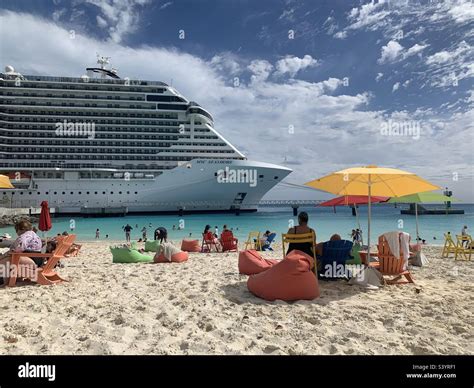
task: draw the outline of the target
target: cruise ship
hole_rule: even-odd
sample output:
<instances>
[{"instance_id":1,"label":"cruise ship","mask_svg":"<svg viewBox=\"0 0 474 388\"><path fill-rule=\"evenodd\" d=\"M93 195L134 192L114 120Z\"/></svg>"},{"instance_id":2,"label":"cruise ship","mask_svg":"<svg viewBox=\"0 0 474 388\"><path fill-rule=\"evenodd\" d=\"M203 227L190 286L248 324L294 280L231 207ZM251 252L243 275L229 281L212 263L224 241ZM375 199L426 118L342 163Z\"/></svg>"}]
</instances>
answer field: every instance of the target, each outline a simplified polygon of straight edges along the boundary
<instances>
[{"instance_id":1,"label":"cruise ship","mask_svg":"<svg viewBox=\"0 0 474 388\"><path fill-rule=\"evenodd\" d=\"M197 103L187 99L171 86L163 82L123 79L118 76L116 69L108 68L109 58L98 56L98 66L85 69L87 73L77 78L30 75L23 75L8 65L0 75L0 174L8 174L15 189L0 189L0 207L23 208L38 208L41 201L47 200L56 214L104 214L152 212L160 213L257 211L258 202L267 192L290 173L291 169L277 165L249 160L215 129L212 115Z\"/></svg>"}]
</instances>

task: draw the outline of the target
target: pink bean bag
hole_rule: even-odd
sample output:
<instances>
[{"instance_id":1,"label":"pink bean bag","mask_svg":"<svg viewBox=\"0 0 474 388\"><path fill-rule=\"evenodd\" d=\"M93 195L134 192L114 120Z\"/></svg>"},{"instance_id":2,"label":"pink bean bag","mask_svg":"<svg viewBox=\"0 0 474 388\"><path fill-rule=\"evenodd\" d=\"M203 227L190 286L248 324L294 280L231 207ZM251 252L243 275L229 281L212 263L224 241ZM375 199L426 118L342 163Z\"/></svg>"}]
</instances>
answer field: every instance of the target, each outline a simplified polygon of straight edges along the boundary
<instances>
[{"instance_id":1,"label":"pink bean bag","mask_svg":"<svg viewBox=\"0 0 474 388\"><path fill-rule=\"evenodd\" d=\"M201 248L199 240L194 240L184 239L182 240L181 249L182 251L193 252L200 252L201 250Z\"/></svg>"},{"instance_id":2,"label":"pink bean bag","mask_svg":"<svg viewBox=\"0 0 474 388\"><path fill-rule=\"evenodd\" d=\"M171 262L180 263L188 260L188 252L180 252L173 254L171 257ZM161 255L155 255L154 259L152 260L156 263L169 263L169 262L163 254L159 254Z\"/></svg>"},{"instance_id":3,"label":"pink bean bag","mask_svg":"<svg viewBox=\"0 0 474 388\"><path fill-rule=\"evenodd\" d=\"M282 261L263 272L250 276L247 282L248 289L256 296L266 300L272 301L277 299L287 301L302 300L311 300L320 296L319 287L317 278L312 270L314 259L300 250L292 250Z\"/></svg>"},{"instance_id":4,"label":"pink bean bag","mask_svg":"<svg viewBox=\"0 0 474 388\"><path fill-rule=\"evenodd\" d=\"M265 271L273 266L279 262L278 260L270 259L266 259L261 256L256 250L246 250L239 253L239 259L238 266L240 274L253 275Z\"/></svg>"}]
</instances>

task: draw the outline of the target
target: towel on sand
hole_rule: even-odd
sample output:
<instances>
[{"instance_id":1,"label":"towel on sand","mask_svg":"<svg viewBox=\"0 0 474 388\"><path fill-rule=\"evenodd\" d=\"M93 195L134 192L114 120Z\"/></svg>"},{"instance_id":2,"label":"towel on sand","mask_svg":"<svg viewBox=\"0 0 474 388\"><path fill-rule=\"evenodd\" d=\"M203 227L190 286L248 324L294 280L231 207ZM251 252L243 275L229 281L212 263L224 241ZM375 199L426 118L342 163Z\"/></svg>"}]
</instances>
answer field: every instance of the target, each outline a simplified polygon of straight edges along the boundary
<instances>
[{"instance_id":1,"label":"towel on sand","mask_svg":"<svg viewBox=\"0 0 474 388\"><path fill-rule=\"evenodd\" d=\"M165 256L167 260L171 262L172 258L172 255L181 252L181 250L173 245L171 242L163 242L160 246L157 255L160 255L161 253Z\"/></svg>"}]
</instances>

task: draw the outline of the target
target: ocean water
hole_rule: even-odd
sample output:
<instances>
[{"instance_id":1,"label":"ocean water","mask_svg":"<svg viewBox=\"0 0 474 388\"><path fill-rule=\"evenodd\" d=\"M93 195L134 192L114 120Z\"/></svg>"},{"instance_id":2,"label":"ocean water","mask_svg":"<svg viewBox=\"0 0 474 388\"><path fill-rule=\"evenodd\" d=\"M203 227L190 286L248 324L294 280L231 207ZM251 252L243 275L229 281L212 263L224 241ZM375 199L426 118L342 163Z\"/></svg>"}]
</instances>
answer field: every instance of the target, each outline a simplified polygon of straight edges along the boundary
<instances>
[{"instance_id":1,"label":"ocean water","mask_svg":"<svg viewBox=\"0 0 474 388\"><path fill-rule=\"evenodd\" d=\"M169 236L173 241L188 237L200 239L205 225L218 226L220 232L224 224L233 229L234 233L241 241L246 239L249 231L254 230L264 231L268 229L277 233L279 242L281 233L285 233L289 228L297 223L297 218L292 216L292 208L265 208L255 213L244 213L237 216L233 214L200 214L177 216L179 215L133 215L122 217L88 218L76 217L56 217L52 218L53 228L48 233L49 238L64 231L71 232L71 224L79 240L95 240L95 229L100 228L100 240L105 241L108 233L108 240L124 240L125 236L122 227L128 223L133 227L132 238L136 240L141 237L141 231L143 227L147 227L149 238L153 238L153 230L159 226L167 227ZM467 224L469 233L474 233L474 204L457 204L452 207L465 209L465 215L427 215L419 216L420 237L433 244L443 244L443 233L449 231L453 234L460 234L462 227ZM351 209L347 207L337 207L335 214L332 208L312 207L314 208L302 208L298 210L308 212L310 220L309 225L316 230L318 241L326 241L333 233L338 233L344 238L349 238L351 230L358 227L356 217L351 215ZM399 230L406 231L415 237L415 216L400 214L400 209L408 207L405 205L395 208L393 204L377 204L372 206L371 239L372 243L381 234L388 231ZM367 219L367 206L361 206L358 210L364 241L366 243ZM16 235L13 227L0 228L0 233L9 232L12 236ZM177 229L180 225L182 230L173 230L173 224ZM437 206L425 206L428 208Z\"/></svg>"}]
</instances>

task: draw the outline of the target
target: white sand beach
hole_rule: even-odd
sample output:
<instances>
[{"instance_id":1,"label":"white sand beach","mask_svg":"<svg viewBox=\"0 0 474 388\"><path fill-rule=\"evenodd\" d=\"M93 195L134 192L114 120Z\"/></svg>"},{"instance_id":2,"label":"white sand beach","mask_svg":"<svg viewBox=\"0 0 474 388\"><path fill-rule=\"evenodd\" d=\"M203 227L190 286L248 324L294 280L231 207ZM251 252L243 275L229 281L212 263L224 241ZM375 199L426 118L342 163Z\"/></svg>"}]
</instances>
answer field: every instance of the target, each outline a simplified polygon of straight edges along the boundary
<instances>
[{"instance_id":1,"label":"white sand beach","mask_svg":"<svg viewBox=\"0 0 474 388\"><path fill-rule=\"evenodd\" d=\"M441 258L441 247L423 247L431 262L424 268L410 267L421 292L417 293L414 285L386 286L376 291L368 291L341 281L320 282L321 297L312 301L288 303L282 301L268 302L254 296L246 289L247 276L238 275L238 253L215 254L193 253L187 262L180 264L113 264L108 242L85 242L78 257L63 259L64 267L58 271L70 281L49 287L23 283L14 288L0 287L0 318L3 328L0 340L0 354L88 354L92 355L203 354L271 354L292 355L315 354L355 355L360 354L474 354L473 330L474 324L473 263ZM281 247L274 252L264 254L268 257L281 258Z\"/></svg>"}]
</instances>

